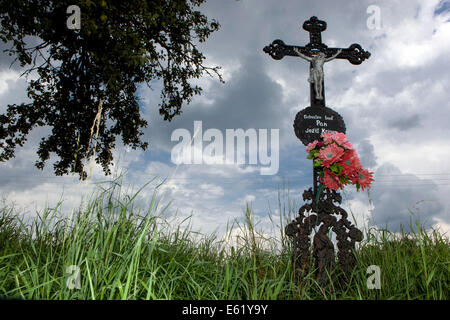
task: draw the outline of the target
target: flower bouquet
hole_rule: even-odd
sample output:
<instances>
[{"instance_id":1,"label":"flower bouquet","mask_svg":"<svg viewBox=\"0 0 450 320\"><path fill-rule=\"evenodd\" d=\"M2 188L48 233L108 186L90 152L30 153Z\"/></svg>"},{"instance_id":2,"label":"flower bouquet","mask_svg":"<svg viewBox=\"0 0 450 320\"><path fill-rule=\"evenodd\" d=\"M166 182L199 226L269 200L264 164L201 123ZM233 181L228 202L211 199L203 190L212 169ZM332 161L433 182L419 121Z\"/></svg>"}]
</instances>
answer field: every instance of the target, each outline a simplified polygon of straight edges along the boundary
<instances>
[{"instance_id":1,"label":"flower bouquet","mask_svg":"<svg viewBox=\"0 0 450 320\"><path fill-rule=\"evenodd\" d=\"M370 188L370 185L373 180L373 173L362 167L358 156L351 143L347 141L347 136L343 133L335 132L337 133L323 133L321 136L321 141L316 140L307 146L306 151L308 154L307 159L313 160L313 168L316 169L319 176L319 190L316 196L316 203L323 187L333 190L342 189L346 185L351 184L356 185L357 192L361 189Z\"/></svg>"}]
</instances>

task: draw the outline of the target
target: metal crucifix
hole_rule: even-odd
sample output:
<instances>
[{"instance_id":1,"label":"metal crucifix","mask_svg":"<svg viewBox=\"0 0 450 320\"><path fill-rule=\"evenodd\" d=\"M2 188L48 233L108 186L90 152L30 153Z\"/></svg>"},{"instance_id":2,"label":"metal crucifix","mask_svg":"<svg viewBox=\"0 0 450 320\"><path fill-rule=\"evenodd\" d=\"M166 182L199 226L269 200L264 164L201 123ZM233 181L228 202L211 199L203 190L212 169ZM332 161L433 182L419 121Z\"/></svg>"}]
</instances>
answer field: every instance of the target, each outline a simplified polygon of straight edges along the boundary
<instances>
[{"instance_id":1,"label":"metal crucifix","mask_svg":"<svg viewBox=\"0 0 450 320\"><path fill-rule=\"evenodd\" d=\"M313 168L313 187L303 192L303 200L312 202L306 203L299 209L299 216L285 227L286 235L293 238L294 255L293 255L295 274L297 279L308 273L310 258L310 237L314 228L318 228L313 239L313 255L317 272L316 276L321 284L327 283L329 273L335 262L334 246L329 236L329 232L333 231L336 235L339 264L347 275L356 262L354 254L355 242L362 241L362 233L349 221L347 212L339 206L342 199L339 193L327 189L325 192L318 191L318 180L317 170ZM262 50L278 61L285 56L299 57L310 62L310 77L309 75L311 105L297 113L294 123L294 132L305 146L315 140L319 140L324 132L340 132L345 133L345 123L339 114L325 105L324 75L323 68L324 63L336 59L345 59L357 66L370 57L370 53L362 49L359 44L353 44L346 48L329 48L322 43L321 34L326 28L326 22L320 20L314 16L303 23L303 29L310 33L310 42L304 46L287 45L281 40L276 40Z\"/></svg>"},{"instance_id":2,"label":"metal crucifix","mask_svg":"<svg viewBox=\"0 0 450 320\"><path fill-rule=\"evenodd\" d=\"M357 66L370 57L370 53L363 50L359 44L353 44L346 48L330 48L322 42L321 33L326 29L327 25L325 21L321 21L317 17L313 16L303 24L303 29L309 32L310 36L310 42L304 46L286 45L283 41L278 39L273 41L271 45L264 47L264 52L268 53L274 59L279 60L286 56L298 56L310 62L310 76L309 80L310 84L311 106L325 106L325 102L323 68L323 64L333 59L345 59Z\"/></svg>"}]
</instances>

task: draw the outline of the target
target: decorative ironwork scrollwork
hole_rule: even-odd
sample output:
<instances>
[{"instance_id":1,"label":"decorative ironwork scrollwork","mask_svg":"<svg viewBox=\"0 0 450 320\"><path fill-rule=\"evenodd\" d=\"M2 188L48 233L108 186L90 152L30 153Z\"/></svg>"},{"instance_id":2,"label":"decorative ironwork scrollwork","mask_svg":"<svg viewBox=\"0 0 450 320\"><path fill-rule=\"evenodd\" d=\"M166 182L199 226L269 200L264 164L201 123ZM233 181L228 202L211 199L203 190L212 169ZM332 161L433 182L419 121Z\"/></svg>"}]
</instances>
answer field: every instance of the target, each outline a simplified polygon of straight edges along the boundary
<instances>
[{"instance_id":1,"label":"decorative ironwork scrollwork","mask_svg":"<svg viewBox=\"0 0 450 320\"><path fill-rule=\"evenodd\" d=\"M308 274L310 270L312 258L313 258L316 271L316 279L320 284L324 285L328 282L328 277L336 263L335 248L333 243L328 235L331 231L336 234L337 246L338 250L337 255L337 263L345 273L349 273L356 263L354 252L356 242L361 241L363 236L361 231L349 221L347 212L339 206L342 200L341 195L335 191L326 189L320 196L316 204L312 188L304 191L303 196L304 201L311 201L311 203L305 203L299 210L298 217L285 227L285 231L286 235L292 238L294 252L293 257L295 268L295 279L300 280L302 276ZM313 229L319 227L314 235L312 249L310 236L311 236Z\"/></svg>"}]
</instances>

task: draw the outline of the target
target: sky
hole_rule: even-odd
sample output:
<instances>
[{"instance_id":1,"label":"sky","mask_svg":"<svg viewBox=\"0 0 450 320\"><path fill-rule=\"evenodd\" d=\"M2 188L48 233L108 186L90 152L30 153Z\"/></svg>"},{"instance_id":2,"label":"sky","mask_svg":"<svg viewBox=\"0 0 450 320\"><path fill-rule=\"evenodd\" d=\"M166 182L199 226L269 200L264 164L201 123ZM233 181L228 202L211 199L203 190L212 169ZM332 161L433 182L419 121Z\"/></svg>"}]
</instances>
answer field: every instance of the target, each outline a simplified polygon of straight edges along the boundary
<instances>
[{"instance_id":1,"label":"sky","mask_svg":"<svg viewBox=\"0 0 450 320\"><path fill-rule=\"evenodd\" d=\"M359 229L385 228L397 233L402 227L406 230L417 220L425 226L450 234L450 128L448 124L450 117L450 2L437 0L379 1L209 0L199 8L208 18L217 20L222 27L199 46L206 58L205 65L220 66L225 83L208 76L194 82L203 87L203 93L183 108L183 113L169 122L163 120L158 111L160 84L154 82L152 91L145 84L139 87L138 93L142 115L149 123L142 139L150 143L147 151L127 149L119 143L114 151L114 172L116 177L121 174L123 190L132 194L145 185L133 202L136 209L148 210L155 189L161 209L168 204L163 214L169 218L188 219L191 228L204 234L222 234L233 221L243 221L246 204L250 206L258 223L257 228L267 235L279 234L279 214L287 210L294 214L303 203L302 192L312 185L312 162L306 159L305 147L294 135L293 122L297 113L309 105L309 63L291 56L275 61L262 50L276 39L282 39L286 44L307 45L310 36L300 26L313 15L327 22L327 30L322 33L322 41L330 47L346 48L357 42L372 55L360 65L353 65L345 60L334 60L324 65L326 105L339 113L345 121L348 137L355 147L363 166L375 174L371 190L357 193L353 185L345 188L342 207L353 216ZM53 155L42 172L34 166L39 140L50 132L48 127L34 129L23 147L16 148L16 157L0 164L0 195L30 218L45 207L54 208L62 199L61 212L69 213L92 195L98 183L111 180L111 176L105 177L100 166L93 164L87 181L80 183L77 176L54 176L52 164L57 160ZM209 128L222 134L225 147L227 129L256 130L259 144L266 142L271 152L273 164L278 151L278 164L274 174L261 174L266 165L259 154L257 164L252 164L247 151L244 163L212 164L204 158L200 164L181 164L174 160L173 153L180 141L171 139L176 130L194 135L194 122L201 123L202 132L196 137L204 149L209 143L205 134ZM0 113L4 113L8 104L27 102L27 82L16 65L10 68L10 58L0 52ZM274 148L277 137L274 132L278 133L278 148ZM264 131L271 137L264 140Z\"/></svg>"}]
</instances>

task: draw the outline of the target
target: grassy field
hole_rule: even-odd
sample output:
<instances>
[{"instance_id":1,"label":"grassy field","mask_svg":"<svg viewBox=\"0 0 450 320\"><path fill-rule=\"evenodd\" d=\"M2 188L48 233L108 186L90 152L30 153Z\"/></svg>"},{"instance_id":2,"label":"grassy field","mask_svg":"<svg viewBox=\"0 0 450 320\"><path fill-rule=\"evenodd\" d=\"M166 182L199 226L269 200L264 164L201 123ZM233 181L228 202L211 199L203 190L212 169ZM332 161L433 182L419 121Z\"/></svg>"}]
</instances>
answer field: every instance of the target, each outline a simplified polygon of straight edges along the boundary
<instances>
[{"instance_id":1,"label":"grassy field","mask_svg":"<svg viewBox=\"0 0 450 320\"><path fill-rule=\"evenodd\" d=\"M281 243L264 243L255 230L254 216L249 208L245 211L242 238L239 246L231 248L214 235L204 236L164 220L154 198L148 211L144 213L134 213L133 206L134 196L115 197L112 189L99 192L84 209L65 219L57 209L45 210L31 223L27 222L10 206L4 205L0 210L0 296L21 299L446 299L450 299L450 245L448 240L436 231L426 232L420 227L414 232L397 235L384 230L368 229L356 253L358 264L344 288L333 284L323 288L316 283L313 274L306 275L300 286L293 282L293 268L290 257L292 251L286 238L281 233ZM373 264L380 268L380 289L369 289L367 285L367 268ZM283 249L268 251L267 247L278 247Z\"/></svg>"}]
</instances>

